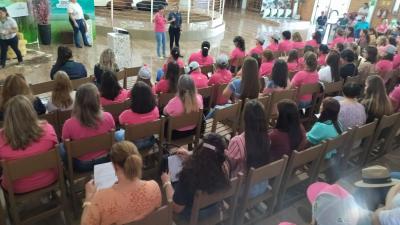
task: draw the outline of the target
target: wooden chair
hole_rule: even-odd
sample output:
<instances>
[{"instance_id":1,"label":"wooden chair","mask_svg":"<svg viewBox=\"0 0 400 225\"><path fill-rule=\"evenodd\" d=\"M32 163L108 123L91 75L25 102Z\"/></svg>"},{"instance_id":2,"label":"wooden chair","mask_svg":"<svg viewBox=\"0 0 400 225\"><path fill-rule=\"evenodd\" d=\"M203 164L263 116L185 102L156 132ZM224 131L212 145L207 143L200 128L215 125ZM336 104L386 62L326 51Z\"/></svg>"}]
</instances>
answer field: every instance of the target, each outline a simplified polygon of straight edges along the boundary
<instances>
[{"instance_id":1,"label":"wooden chair","mask_svg":"<svg viewBox=\"0 0 400 225\"><path fill-rule=\"evenodd\" d=\"M77 215L78 197L81 197L83 193L85 183L90 180L93 172L75 172L73 165L73 159L79 158L79 157L88 153L95 152L101 150L105 150L109 151L114 143L114 131L111 131L104 134L78 140L65 140L64 143L65 150L67 154L67 176L69 183L69 190L72 197L72 201L75 215Z\"/></svg>"},{"instance_id":2,"label":"wooden chair","mask_svg":"<svg viewBox=\"0 0 400 225\"><path fill-rule=\"evenodd\" d=\"M141 67L133 67L131 68L126 68L124 69L125 73L125 77L123 87L124 89L128 89L128 79L134 77L136 77L138 74Z\"/></svg>"},{"instance_id":3,"label":"wooden chair","mask_svg":"<svg viewBox=\"0 0 400 225\"><path fill-rule=\"evenodd\" d=\"M63 126L66 120L69 120L67 119L71 118L72 114L72 110L67 110L65 111L57 111L58 121L59 131L60 135L62 132Z\"/></svg>"},{"instance_id":4,"label":"wooden chair","mask_svg":"<svg viewBox=\"0 0 400 225\"><path fill-rule=\"evenodd\" d=\"M118 72L117 71L116 76L117 79L120 83L122 80L122 87L126 87L124 86L126 82L126 80L125 82L126 78L126 71L124 70L122 70Z\"/></svg>"},{"instance_id":5,"label":"wooden chair","mask_svg":"<svg viewBox=\"0 0 400 225\"><path fill-rule=\"evenodd\" d=\"M296 185L303 184L307 187L307 186L315 181L317 177L318 173L318 169L319 163L324 152L326 147L326 143L324 142L320 144L299 152L295 150L290 157L284 176L282 180L282 184L280 188L280 194L278 200L279 208L282 208L285 198L286 193L288 189ZM301 191L298 196L294 197L293 200L297 200L304 196L305 191ZM291 201L292 199L288 200Z\"/></svg>"},{"instance_id":6,"label":"wooden chair","mask_svg":"<svg viewBox=\"0 0 400 225\"><path fill-rule=\"evenodd\" d=\"M277 104L282 100L287 99L296 101L296 89L290 89L286 90L276 91L270 94L271 97L270 98L269 106L270 107L266 108L266 112L267 118L272 121L276 120L278 118L277 109Z\"/></svg>"},{"instance_id":7,"label":"wooden chair","mask_svg":"<svg viewBox=\"0 0 400 225\"><path fill-rule=\"evenodd\" d=\"M297 49L298 53L299 58L300 57L303 57L304 55L304 48L299 48L301 49Z\"/></svg>"},{"instance_id":8,"label":"wooden chair","mask_svg":"<svg viewBox=\"0 0 400 225\"><path fill-rule=\"evenodd\" d=\"M355 127L353 133L351 141L349 143L349 148L345 149L342 162L342 169L346 169L350 167L360 168L366 161L370 147L371 147L377 125L378 125L378 119L376 119L372 122L359 127Z\"/></svg>"},{"instance_id":9,"label":"wooden chair","mask_svg":"<svg viewBox=\"0 0 400 225\"><path fill-rule=\"evenodd\" d=\"M119 120L119 115L125 110L129 108L130 100L131 99L129 99L125 101L120 103L117 103L106 105L103 106L103 110L106 112L109 112L113 117L116 122L120 121Z\"/></svg>"},{"instance_id":10,"label":"wooden chair","mask_svg":"<svg viewBox=\"0 0 400 225\"><path fill-rule=\"evenodd\" d=\"M284 53L280 51L276 51L272 53L274 54L273 55L275 59L278 59L282 56L284 56Z\"/></svg>"},{"instance_id":11,"label":"wooden chair","mask_svg":"<svg viewBox=\"0 0 400 225\"><path fill-rule=\"evenodd\" d=\"M236 76L239 71L239 68L241 68L244 62L245 57L241 57L243 58L239 58L237 59L237 63L238 67L237 65L233 74L232 74L234 78ZM229 63L229 65L232 65L232 61L230 58Z\"/></svg>"},{"instance_id":12,"label":"wooden chair","mask_svg":"<svg viewBox=\"0 0 400 225\"><path fill-rule=\"evenodd\" d=\"M298 71L290 71L289 70L288 75L289 80L292 80L296 73L298 73Z\"/></svg>"},{"instance_id":13,"label":"wooden chair","mask_svg":"<svg viewBox=\"0 0 400 225\"><path fill-rule=\"evenodd\" d=\"M400 69L397 69L389 72L391 73L388 76L385 86L386 86L386 90L388 94L392 92L395 87L399 84L400 84Z\"/></svg>"},{"instance_id":14,"label":"wooden chair","mask_svg":"<svg viewBox=\"0 0 400 225\"><path fill-rule=\"evenodd\" d=\"M359 75L355 76L348 76L345 81L345 83L349 83L352 82L363 85L361 82L361 76Z\"/></svg>"},{"instance_id":15,"label":"wooden chair","mask_svg":"<svg viewBox=\"0 0 400 225\"><path fill-rule=\"evenodd\" d=\"M320 101L322 101L321 90L321 85L318 83L314 84L309 84L301 85L298 90L298 99L302 96L307 95L311 95L312 97L310 105L305 108L305 113L301 118L301 122L305 124L311 124L314 118L316 113L318 112L319 108Z\"/></svg>"},{"instance_id":16,"label":"wooden chair","mask_svg":"<svg viewBox=\"0 0 400 225\"><path fill-rule=\"evenodd\" d=\"M161 146L164 142L164 137L165 117L161 117L161 118L155 121L138 124L126 125L124 126L125 130L125 140L131 141L133 142L140 139L147 138L153 136L157 136L158 139L156 141L158 148L153 148L156 146L153 146L147 149L139 149L142 156L145 162L149 161L145 159L151 159L155 158L155 160L148 160L151 162L150 165L145 165L143 169L143 178L149 178L157 176L160 166L162 159L163 154Z\"/></svg>"},{"instance_id":17,"label":"wooden chair","mask_svg":"<svg viewBox=\"0 0 400 225\"><path fill-rule=\"evenodd\" d=\"M203 88L197 90L200 95L202 96L203 100L203 110L207 112L210 110L213 104L214 94L214 86L211 86Z\"/></svg>"},{"instance_id":18,"label":"wooden chair","mask_svg":"<svg viewBox=\"0 0 400 225\"><path fill-rule=\"evenodd\" d=\"M3 177L6 182L5 189L5 196L6 202L13 224L18 225L28 224L26 225L34 224L39 221L51 217L56 214L60 213L62 219L64 215L64 223L68 225L70 224L69 216L67 214L67 204L66 191L64 183L64 178L63 169L58 151L55 148L46 152L20 159L8 161L2 161ZM27 193L21 194L16 194L12 184L19 179L30 176L36 173L53 169L58 170L58 176L57 181L47 187ZM20 207L20 203L31 204L33 200L37 200L44 196L49 196L51 193L54 198L49 203L45 204L48 207L36 207L35 210L23 211Z\"/></svg>"},{"instance_id":19,"label":"wooden chair","mask_svg":"<svg viewBox=\"0 0 400 225\"><path fill-rule=\"evenodd\" d=\"M201 67L201 72L206 75L207 75L207 78L209 73L213 74L215 70L214 64L210 65L204 66Z\"/></svg>"},{"instance_id":20,"label":"wooden chair","mask_svg":"<svg viewBox=\"0 0 400 225\"><path fill-rule=\"evenodd\" d=\"M176 96L176 94L174 93L159 93L157 99L158 97L158 107L160 111L161 112L162 112L164 107L167 105L170 100Z\"/></svg>"},{"instance_id":21,"label":"wooden chair","mask_svg":"<svg viewBox=\"0 0 400 225\"><path fill-rule=\"evenodd\" d=\"M380 157L387 153L392 145L394 140L393 140L396 133L400 124L400 112L387 116L383 116L380 120L378 125L372 142L371 147L369 150L369 156L371 161Z\"/></svg>"},{"instance_id":22,"label":"wooden chair","mask_svg":"<svg viewBox=\"0 0 400 225\"><path fill-rule=\"evenodd\" d=\"M55 82L54 80L50 80L52 81L43 82L34 84L30 84L30 88L31 90L33 95L38 95L50 92L52 92L54 88Z\"/></svg>"},{"instance_id":23,"label":"wooden chair","mask_svg":"<svg viewBox=\"0 0 400 225\"><path fill-rule=\"evenodd\" d=\"M268 125L269 119L268 115L269 117L268 111L270 111L271 103L270 104L271 99L270 95L266 95L268 96L263 96L258 98L257 100L263 105L266 119L266 122Z\"/></svg>"},{"instance_id":24,"label":"wooden chair","mask_svg":"<svg viewBox=\"0 0 400 225\"><path fill-rule=\"evenodd\" d=\"M335 82L325 83L323 84L324 88L324 95L327 96L335 96L340 95L343 89L344 82L342 80Z\"/></svg>"},{"instance_id":25,"label":"wooden chair","mask_svg":"<svg viewBox=\"0 0 400 225\"><path fill-rule=\"evenodd\" d=\"M214 88L215 93L214 94L214 98L213 103L217 104L217 99L221 97L223 94L223 92L225 89L229 84L227 82L226 84L222 84L216 85L215 90Z\"/></svg>"},{"instance_id":26,"label":"wooden chair","mask_svg":"<svg viewBox=\"0 0 400 225\"><path fill-rule=\"evenodd\" d=\"M288 156L284 155L282 159L276 161L264 166L260 167L256 169L250 167L244 186L242 197L240 203L239 209L236 215L237 224L241 224L245 225L250 224L256 224L261 221L262 221L273 213L276 205L278 196L280 189L281 183L286 167L288 159ZM250 191L253 186L261 182L265 182L267 179L272 189L268 190L264 193L260 195L253 198L250 197ZM250 209L261 203L266 203L267 207L267 211L259 216L251 216L250 220L245 221L245 214L246 210Z\"/></svg>"},{"instance_id":27,"label":"wooden chair","mask_svg":"<svg viewBox=\"0 0 400 225\"><path fill-rule=\"evenodd\" d=\"M60 128L58 120L58 111L55 111L48 113L37 116L42 120L46 120L49 124L51 124L56 132L57 136L57 137L61 137L61 133L62 127Z\"/></svg>"},{"instance_id":28,"label":"wooden chair","mask_svg":"<svg viewBox=\"0 0 400 225\"><path fill-rule=\"evenodd\" d=\"M229 106L222 108L218 108L215 110L212 122L211 132L214 133L218 133L224 136L225 136L230 133L231 137L232 137L236 135L239 123L240 122L236 119L240 117L241 105L241 101L238 102L233 104Z\"/></svg>"},{"instance_id":29,"label":"wooden chair","mask_svg":"<svg viewBox=\"0 0 400 225\"><path fill-rule=\"evenodd\" d=\"M203 118L203 112L204 111L200 110L197 112L193 112L174 117L175 116L169 116L167 119L167 133L166 135L167 143L176 145L180 146L185 145L189 145L189 149L193 148L192 147L192 143L196 147L199 141L201 129ZM195 131L195 133L184 138L177 139L173 140L172 138L172 134L174 130L191 125L195 125L196 126Z\"/></svg>"},{"instance_id":30,"label":"wooden chair","mask_svg":"<svg viewBox=\"0 0 400 225\"><path fill-rule=\"evenodd\" d=\"M193 203L190 220L188 221L176 218L174 218L174 222L178 225L214 225L218 224L233 225L235 217L235 211L237 208L237 202L240 191L242 179L242 174L230 180L230 187L224 190L211 194L209 194L199 191L196 192ZM216 204L221 205L220 210L211 215L209 215L205 218L199 219L200 210L207 207ZM224 205L224 203L228 204L227 209Z\"/></svg>"},{"instance_id":31,"label":"wooden chair","mask_svg":"<svg viewBox=\"0 0 400 225\"><path fill-rule=\"evenodd\" d=\"M148 215L144 218L138 221L132 222L124 225L173 225L173 214L172 203L168 203L168 204L163 206L159 208L155 211Z\"/></svg>"},{"instance_id":32,"label":"wooden chair","mask_svg":"<svg viewBox=\"0 0 400 225\"><path fill-rule=\"evenodd\" d=\"M71 79L72 86L74 90L78 89L82 84L89 83L94 81L94 76L90 76L88 77L83 78L72 80Z\"/></svg>"}]
</instances>

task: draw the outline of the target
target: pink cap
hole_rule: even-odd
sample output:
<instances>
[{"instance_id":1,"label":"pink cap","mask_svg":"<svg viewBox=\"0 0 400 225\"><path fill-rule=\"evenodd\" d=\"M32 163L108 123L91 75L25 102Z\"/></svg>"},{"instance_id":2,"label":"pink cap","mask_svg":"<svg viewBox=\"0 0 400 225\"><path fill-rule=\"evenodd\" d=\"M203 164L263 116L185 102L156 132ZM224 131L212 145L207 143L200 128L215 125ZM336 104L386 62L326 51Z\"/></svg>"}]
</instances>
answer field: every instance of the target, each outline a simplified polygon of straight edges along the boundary
<instances>
[{"instance_id":1,"label":"pink cap","mask_svg":"<svg viewBox=\"0 0 400 225\"><path fill-rule=\"evenodd\" d=\"M331 185L324 182L316 182L312 184L307 188L307 197L311 204L313 204L317 198L319 194L324 193L326 193L335 196L339 198L345 198L351 195L343 188L339 185L337 184L333 184Z\"/></svg>"},{"instance_id":2,"label":"pink cap","mask_svg":"<svg viewBox=\"0 0 400 225\"><path fill-rule=\"evenodd\" d=\"M296 224L288 222L283 222L279 223L279 225L296 225Z\"/></svg>"}]
</instances>

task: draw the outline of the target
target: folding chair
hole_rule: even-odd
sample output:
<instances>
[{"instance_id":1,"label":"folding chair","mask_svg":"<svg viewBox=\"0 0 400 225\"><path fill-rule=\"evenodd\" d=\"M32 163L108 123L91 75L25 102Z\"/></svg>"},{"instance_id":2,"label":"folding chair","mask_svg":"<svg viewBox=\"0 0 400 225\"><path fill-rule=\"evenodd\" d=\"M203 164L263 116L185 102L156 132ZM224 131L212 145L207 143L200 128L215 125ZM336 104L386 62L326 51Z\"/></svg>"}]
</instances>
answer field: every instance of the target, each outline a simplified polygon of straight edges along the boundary
<instances>
[{"instance_id":1,"label":"folding chair","mask_svg":"<svg viewBox=\"0 0 400 225\"><path fill-rule=\"evenodd\" d=\"M327 96L336 96L340 95L343 89L343 84L344 84L343 80L342 80L335 82L325 83L323 84L324 88L324 95Z\"/></svg>"},{"instance_id":2,"label":"folding chair","mask_svg":"<svg viewBox=\"0 0 400 225\"><path fill-rule=\"evenodd\" d=\"M128 79L131 78L136 77L138 74L141 67L133 67L131 68L126 68L124 69L125 73L125 77L123 87L124 89L128 89Z\"/></svg>"},{"instance_id":3,"label":"folding chair","mask_svg":"<svg viewBox=\"0 0 400 225\"><path fill-rule=\"evenodd\" d=\"M132 222L124 225L172 225L173 223L173 214L172 203L168 203L168 204L163 206L159 208L155 211L148 215L144 218L138 221Z\"/></svg>"},{"instance_id":4,"label":"folding chair","mask_svg":"<svg viewBox=\"0 0 400 225\"><path fill-rule=\"evenodd\" d=\"M86 83L90 83L94 81L94 76L91 76L83 78L72 80L71 79L72 86L74 90L78 89L81 85Z\"/></svg>"},{"instance_id":5,"label":"folding chair","mask_svg":"<svg viewBox=\"0 0 400 225\"><path fill-rule=\"evenodd\" d=\"M91 179L92 172L82 172L84 173L74 171L73 163L73 159L79 158L79 157L88 153L95 152L101 150L105 150L109 151L114 143L114 131L111 131L104 134L78 140L65 140L64 143L65 150L67 154L67 176L69 183L69 190L72 197L72 201L75 215L77 214L78 197L82 197L85 183Z\"/></svg>"},{"instance_id":6,"label":"folding chair","mask_svg":"<svg viewBox=\"0 0 400 225\"><path fill-rule=\"evenodd\" d=\"M302 184L306 186L313 182L317 179L319 163L324 152L326 147L326 143L324 142L320 144L299 152L295 150L292 154L290 158L286 169L285 174L282 180L282 184L280 188L280 194L278 200L279 210L287 202L291 202L299 199L303 197L305 192L303 190L298 193L298 195L284 202L286 193L289 188Z\"/></svg>"},{"instance_id":7,"label":"folding chair","mask_svg":"<svg viewBox=\"0 0 400 225\"><path fill-rule=\"evenodd\" d=\"M161 113L162 112L163 112L164 107L167 105L170 100L176 96L176 94L174 93L159 93L158 96L158 107Z\"/></svg>"},{"instance_id":8,"label":"folding chair","mask_svg":"<svg viewBox=\"0 0 400 225\"><path fill-rule=\"evenodd\" d=\"M237 177L233 178L230 182L230 187L224 190L211 194L209 194L199 191L196 192L193 203L190 220L188 221L175 217L174 222L178 225L186 224L189 225L214 225L218 224L233 225L235 217L235 211L237 207L237 202L240 191L241 184L242 178L242 174ZM211 215L210 215L203 219L199 219L199 214L200 210L207 207L216 204L220 204L220 210ZM228 204L228 208L225 208L224 203Z\"/></svg>"},{"instance_id":9,"label":"folding chair","mask_svg":"<svg viewBox=\"0 0 400 225\"><path fill-rule=\"evenodd\" d=\"M222 135L223 136L230 134L230 138L236 135L239 123L240 122L236 119L240 117L241 105L241 101L238 101L238 102L223 108L219 108L215 109L215 110L212 122L211 131L213 133L218 133Z\"/></svg>"},{"instance_id":10,"label":"folding chair","mask_svg":"<svg viewBox=\"0 0 400 225\"><path fill-rule=\"evenodd\" d=\"M241 224L245 225L250 224L256 224L266 218L272 214L276 205L281 183L286 167L288 159L288 156L284 155L282 159L276 161L264 166L260 167L256 169L250 168L245 181L242 197L240 201L239 211L236 213L237 217L237 224ZM260 195L253 198L250 197L250 191L253 186L266 181L267 179L272 189L268 190L264 193ZM261 203L265 203L267 207L266 211L260 215L256 216L252 216L247 220L245 220L245 212L250 209L260 204Z\"/></svg>"},{"instance_id":11,"label":"folding chair","mask_svg":"<svg viewBox=\"0 0 400 225\"><path fill-rule=\"evenodd\" d=\"M211 86L203 88L197 90L200 95L202 96L203 100L203 111L208 112L211 108L213 104L214 94L214 86Z\"/></svg>"},{"instance_id":12,"label":"folding chair","mask_svg":"<svg viewBox=\"0 0 400 225\"><path fill-rule=\"evenodd\" d=\"M147 138L153 136L157 136L156 143L157 147L156 149L154 145L147 149L139 149L140 152L145 162L147 162L147 159L154 159L156 160L149 165L145 165L143 169L143 178L149 178L157 176L160 166L162 159L163 154L161 146L164 142L164 137L165 117L161 117L161 118L155 121L140 124L124 125L125 131L125 140L134 142L136 140Z\"/></svg>"},{"instance_id":13,"label":"folding chair","mask_svg":"<svg viewBox=\"0 0 400 225\"><path fill-rule=\"evenodd\" d=\"M54 149L49 150L49 151L24 158L8 161L2 161L3 174L6 185L5 197L11 219L15 225L21 225L25 224L30 225L46 218L50 218L54 215L60 213L62 219L64 216L64 223L68 225L70 224L69 216L67 214L67 203L66 192L64 182L64 178L63 169L58 151ZM59 179L47 187L27 193L21 194L16 194L12 184L16 181L22 178L28 177L36 173L53 169L57 170ZM36 207L35 210L23 211L23 208L20 208L20 203L31 204L33 199L39 201L40 197L51 195L55 198L49 201L51 202L44 204L48 207Z\"/></svg>"},{"instance_id":14,"label":"folding chair","mask_svg":"<svg viewBox=\"0 0 400 225\"><path fill-rule=\"evenodd\" d=\"M171 116L167 117L167 133L166 135L167 143L177 145L179 146L188 145L190 150L191 148L192 150L192 145L197 146L199 141L201 129L203 118L203 112L204 111L200 110L197 112L193 112L174 117L175 116ZM195 124L195 133L187 136L187 137L177 139L173 140L172 135L173 131L183 127L190 126Z\"/></svg>"},{"instance_id":15,"label":"folding chair","mask_svg":"<svg viewBox=\"0 0 400 225\"><path fill-rule=\"evenodd\" d=\"M30 84L30 88L32 92L33 95L38 95L46 93L52 92L54 88L55 82L54 80L50 80L52 81L43 82L34 84Z\"/></svg>"}]
</instances>

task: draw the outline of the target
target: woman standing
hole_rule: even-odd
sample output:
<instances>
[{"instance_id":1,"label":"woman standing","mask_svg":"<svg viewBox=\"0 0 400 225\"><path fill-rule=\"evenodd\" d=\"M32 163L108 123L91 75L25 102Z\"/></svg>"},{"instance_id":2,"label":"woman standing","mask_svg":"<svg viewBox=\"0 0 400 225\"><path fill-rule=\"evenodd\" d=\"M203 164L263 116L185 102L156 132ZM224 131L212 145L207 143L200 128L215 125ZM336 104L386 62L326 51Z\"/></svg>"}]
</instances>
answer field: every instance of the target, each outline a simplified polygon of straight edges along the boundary
<instances>
[{"instance_id":1,"label":"woman standing","mask_svg":"<svg viewBox=\"0 0 400 225\"><path fill-rule=\"evenodd\" d=\"M6 8L4 7L0 7L0 47L1 51L0 62L0 69L5 67L6 63L8 46L10 46L13 50L17 56L17 57L19 64L23 62L23 59L20 51L18 48L18 39L17 34L18 30L18 26L16 22L13 18L9 17L9 15Z\"/></svg>"},{"instance_id":2,"label":"woman standing","mask_svg":"<svg viewBox=\"0 0 400 225\"><path fill-rule=\"evenodd\" d=\"M245 57L245 40L240 36L236 36L233 40L233 42L235 46L235 48L231 51L230 56L231 65L230 70L233 73L240 70L241 66L240 64L239 66L239 61L240 59Z\"/></svg>"},{"instance_id":3,"label":"woman standing","mask_svg":"<svg viewBox=\"0 0 400 225\"><path fill-rule=\"evenodd\" d=\"M166 52L165 54L166 49L165 44L166 40L166 36L165 31L166 33L166 27L167 21L164 14L164 6L160 6L159 9L159 11L155 14L154 19L154 27L156 36L157 46L157 56L161 59L165 58L166 56ZM161 47L162 49L162 56L161 53Z\"/></svg>"}]
</instances>

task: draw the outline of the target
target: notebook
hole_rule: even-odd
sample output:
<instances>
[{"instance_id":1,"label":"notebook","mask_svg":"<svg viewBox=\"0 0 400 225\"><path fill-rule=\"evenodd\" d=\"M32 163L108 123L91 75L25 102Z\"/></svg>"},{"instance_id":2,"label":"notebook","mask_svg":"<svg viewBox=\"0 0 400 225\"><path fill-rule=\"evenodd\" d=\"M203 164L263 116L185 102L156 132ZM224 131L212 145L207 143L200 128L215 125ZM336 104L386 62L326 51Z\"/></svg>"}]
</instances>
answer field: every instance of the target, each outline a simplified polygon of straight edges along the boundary
<instances>
[{"instance_id":1,"label":"notebook","mask_svg":"<svg viewBox=\"0 0 400 225\"><path fill-rule=\"evenodd\" d=\"M113 185L118 181L117 177L116 177L114 168L111 162L107 162L109 163L98 164L94 166L94 181L96 186L98 190L102 189L109 188Z\"/></svg>"},{"instance_id":2,"label":"notebook","mask_svg":"<svg viewBox=\"0 0 400 225\"><path fill-rule=\"evenodd\" d=\"M175 154L168 157L168 168L170 175L171 182L175 182L179 180L178 175L182 169L182 158Z\"/></svg>"}]
</instances>

